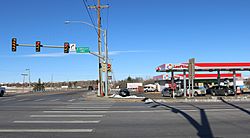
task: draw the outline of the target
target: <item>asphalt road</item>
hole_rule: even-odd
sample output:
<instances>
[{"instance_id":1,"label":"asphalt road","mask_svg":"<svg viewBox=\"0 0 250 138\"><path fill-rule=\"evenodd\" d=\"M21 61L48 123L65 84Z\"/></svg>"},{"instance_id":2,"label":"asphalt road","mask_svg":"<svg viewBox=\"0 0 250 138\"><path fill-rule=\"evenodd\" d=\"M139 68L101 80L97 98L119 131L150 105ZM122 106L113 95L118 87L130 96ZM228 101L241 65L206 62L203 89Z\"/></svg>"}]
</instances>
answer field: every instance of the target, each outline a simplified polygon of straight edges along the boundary
<instances>
[{"instance_id":1,"label":"asphalt road","mask_svg":"<svg viewBox=\"0 0 250 138\"><path fill-rule=\"evenodd\" d=\"M204 138L219 137L231 138L239 137L241 138L250 137L250 102L229 102L224 101L220 102L206 103L154 103L132 102L121 102L106 100L91 99L91 100L85 98L86 91L78 92L68 92L57 94L35 94L15 95L4 97L0 97L0 138L49 138L53 137L62 138L84 138L82 137L107 138L115 137L124 138L137 138L141 137L145 138L188 137L200 137Z\"/></svg>"}]
</instances>

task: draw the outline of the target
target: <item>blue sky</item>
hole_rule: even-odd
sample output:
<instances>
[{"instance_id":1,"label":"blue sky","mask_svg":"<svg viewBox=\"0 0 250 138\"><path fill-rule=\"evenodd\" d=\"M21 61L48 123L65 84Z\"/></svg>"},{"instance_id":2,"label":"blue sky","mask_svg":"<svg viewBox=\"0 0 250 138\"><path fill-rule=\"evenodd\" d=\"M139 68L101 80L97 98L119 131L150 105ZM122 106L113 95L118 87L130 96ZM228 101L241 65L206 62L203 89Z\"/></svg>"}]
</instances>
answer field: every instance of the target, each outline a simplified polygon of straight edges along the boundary
<instances>
[{"instance_id":1,"label":"blue sky","mask_svg":"<svg viewBox=\"0 0 250 138\"><path fill-rule=\"evenodd\" d=\"M108 28L108 42L115 79L123 79L129 76L136 77L150 77L160 74L155 72L155 67L164 63L178 63L187 62L189 58L196 58L196 62L246 62L250 61L249 57L250 45L250 0L107 0L102 0L102 4L110 4L109 11L105 9L102 14L102 29ZM16 37L18 43L24 43L33 44L39 39L42 44L57 45L62 45L66 41L82 46L90 47L91 51L97 51L97 36L94 29L84 24L64 24L64 20L78 20L91 22L85 9L83 0L2 0L0 6L1 20L0 29L0 55L1 61L0 78L0 82L18 82L22 81L21 73L24 73L26 68L31 69L31 81L37 81L39 77L44 81L50 81L53 73L54 81L88 80L97 79L98 75L97 58L91 55L85 54L63 54L63 49L48 49L42 48L40 53L35 53L35 48L17 47L17 53L11 52L11 38ZM96 12L92 9L90 12L96 23ZM96 0L87 0L87 4L96 4Z\"/></svg>"}]
</instances>

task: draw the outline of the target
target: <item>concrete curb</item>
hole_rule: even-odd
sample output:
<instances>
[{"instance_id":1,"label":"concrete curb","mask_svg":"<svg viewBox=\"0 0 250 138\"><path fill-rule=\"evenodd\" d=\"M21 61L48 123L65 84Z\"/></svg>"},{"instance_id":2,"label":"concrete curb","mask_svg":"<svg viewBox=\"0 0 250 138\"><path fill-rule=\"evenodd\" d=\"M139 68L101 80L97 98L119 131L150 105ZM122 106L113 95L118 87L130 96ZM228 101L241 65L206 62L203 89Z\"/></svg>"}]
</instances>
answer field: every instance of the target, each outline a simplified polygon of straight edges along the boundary
<instances>
[{"instance_id":1,"label":"concrete curb","mask_svg":"<svg viewBox=\"0 0 250 138\"><path fill-rule=\"evenodd\" d=\"M95 91L91 91L93 92L88 92L85 96L89 99L95 100L93 99L99 100L103 100L119 102L142 102L144 98L149 99L150 99L157 102L222 102L220 98L222 97L216 97L216 96L205 99L198 99L200 98L194 99L188 99L190 98L182 99L156 99L147 97L141 98L121 98L103 97L97 97ZM224 100L230 102L239 102L250 101L250 97L248 96L241 97L243 96L239 97L223 97Z\"/></svg>"},{"instance_id":2,"label":"concrete curb","mask_svg":"<svg viewBox=\"0 0 250 138\"><path fill-rule=\"evenodd\" d=\"M221 102L221 97L214 97L211 99L186 99L188 98L184 99L152 99L153 101L160 102ZM230 102L239 102L250 101L250 99L247 97L239 97L235 98L223 98L223 100ZM150 99L149 97L148 99Z\"/></svg>"}]
</instances>

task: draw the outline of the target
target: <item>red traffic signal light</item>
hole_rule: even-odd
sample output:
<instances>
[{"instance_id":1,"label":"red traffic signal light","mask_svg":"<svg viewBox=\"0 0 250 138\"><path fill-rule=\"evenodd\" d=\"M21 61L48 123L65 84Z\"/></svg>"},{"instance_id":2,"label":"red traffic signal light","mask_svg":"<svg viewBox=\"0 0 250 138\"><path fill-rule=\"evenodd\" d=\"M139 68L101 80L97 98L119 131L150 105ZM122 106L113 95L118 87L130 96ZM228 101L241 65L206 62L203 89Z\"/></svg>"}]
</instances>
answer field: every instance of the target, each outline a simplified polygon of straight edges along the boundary
<instances>
[{"instance_id":1,"label":"red traffic signal light","mask_svg":"<svg viewBox=\"0 0 250 138\"><path fill-rule=\"evenodd\" d=\"M40 52L41 42L40 41L36 41L36 52Z\"/></svg>"},{"instance_id":2,"label":"red traffic signal light","mask_svg":"<svg viewBox=\"0 0 250 138\"><path fill-rule=\"evenodd\" d=\"M69 44L70 43L66 42L64 44L64 53L69 53Z\"/></svg>"},{"instance_id":3,"label":"red traffic signal light","mask_svg":"<svg viewBox=\"0 0 250 138\"><path fill-rule=\"evenodd\" d=\"M112 71L111 64L108 64L107 70L110 72Z\"/></svg>"},{"instance_id":4,"label":"red traffic signal light","mask_svg":"<svg viewBox=\"0 0 250 138\"><path fill-rule=\"evenodd\" d=\"M17 44L16 42L16 38L12 38L12 52L16 52L16 48Z\"/></svg>"}]
</instances>

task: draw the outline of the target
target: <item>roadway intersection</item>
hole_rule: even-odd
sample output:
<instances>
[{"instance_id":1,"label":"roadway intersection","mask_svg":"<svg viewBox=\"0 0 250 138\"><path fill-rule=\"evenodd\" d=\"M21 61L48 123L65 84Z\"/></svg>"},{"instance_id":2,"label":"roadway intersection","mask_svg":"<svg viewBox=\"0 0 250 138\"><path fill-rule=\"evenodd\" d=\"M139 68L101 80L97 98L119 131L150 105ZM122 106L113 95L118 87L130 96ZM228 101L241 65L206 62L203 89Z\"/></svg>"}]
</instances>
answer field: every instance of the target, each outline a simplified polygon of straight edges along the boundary
<instances>
[{"instance_id":1,"label":"roadway intersection","mask_svg":"<svg viewBox=\"0 0 250 138\"><path fill-rule=\"evenodd\" d=\"M155 137L159 138L172 137L250 137L250 129L249 125L250 121L250 102L227 102L227 101L207 103L208 102L187 102L155 103L133 102L121 102L107 99L103 100L86 98L87 91L80 91L76 92L69 92L54 94L33 94L13 95L0 98L0 138L44 138L48 137L69 138L87 137L106 138L114 137L127 138L144 137L148 138Z\"/></svg>"}]
</instances>

